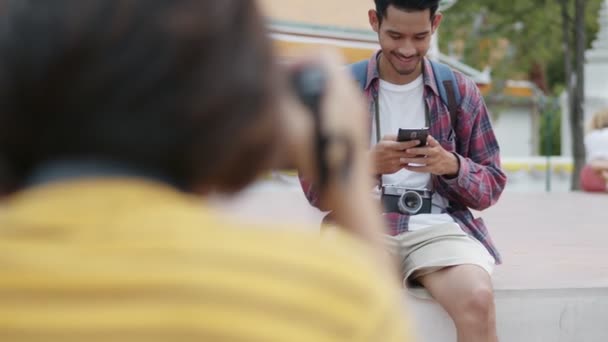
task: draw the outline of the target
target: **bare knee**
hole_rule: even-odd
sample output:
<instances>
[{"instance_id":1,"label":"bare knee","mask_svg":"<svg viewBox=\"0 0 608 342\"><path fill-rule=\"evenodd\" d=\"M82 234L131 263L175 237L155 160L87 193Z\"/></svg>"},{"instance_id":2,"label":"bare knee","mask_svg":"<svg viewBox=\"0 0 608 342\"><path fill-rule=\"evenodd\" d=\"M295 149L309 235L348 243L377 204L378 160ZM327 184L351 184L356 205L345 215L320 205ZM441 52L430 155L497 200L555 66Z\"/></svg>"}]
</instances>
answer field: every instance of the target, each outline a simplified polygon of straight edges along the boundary
<instances>
[{"instance_id":1,"label":"bare knee","mask_svg":"<svg viewBox=\"0 0 608 342\"><path fill-rule=\"evenodd\" d=\"M493 321L494 313L494 296L492 288L489 284L481 284L469 290L460 298L461 305L460 307L460 314L453 318L457 325L473 328L485 328Z\"/></svg>"}]
</instances>

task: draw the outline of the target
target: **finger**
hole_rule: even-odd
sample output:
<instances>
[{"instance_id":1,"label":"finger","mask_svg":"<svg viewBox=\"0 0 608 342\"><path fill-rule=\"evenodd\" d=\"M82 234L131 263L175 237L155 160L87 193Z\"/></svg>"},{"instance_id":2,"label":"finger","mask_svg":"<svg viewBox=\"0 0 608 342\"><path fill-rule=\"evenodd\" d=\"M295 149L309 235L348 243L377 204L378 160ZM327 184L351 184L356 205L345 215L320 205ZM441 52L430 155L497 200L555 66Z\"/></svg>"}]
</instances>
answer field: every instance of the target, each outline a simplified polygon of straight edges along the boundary
<instances>
[{"instance_id":1,"label":"finger","mask_svg":"<svg viewBox=\"0 0 608 342\"><path fill-rule=\"evenodd\" d=\"M384 142L388 144L386 146L394 151L404 152L408 149L416 146L421 142L417 140L413 140L415 141L395 142Z\"/></svg>"},{"instance_id":2,"label":"finger","mask_svg":"<svg viewBox=\"0 0 608 342\"><path fill-rule=\"evenodd\" d=\"M397 158L406 158L411 159L416 158L420 158L424 157L420 155L411 154L404 152L400 152L397 154Z\"/></svg>"},{"instance_id":3,"label":"finger","mask_svg":"<svg viewBox=\"0 0 608 342\"><path fill-rule=\"evenodd\" d=\"M427 138L427 143L429 147L441 147L440 143L433 137L430 134Z\"/></svg>"},{"instance_id":4,"label":"finger","mask_svg":"<svg viewBox=\"0 0 608 342\"><path fill-rule=\"evenodd\" d=\"M384 148L393 152L403 152L407 149L416 145L411 142L406 142L386 141L381 141L377 144Z\"/></svg>"},{"instance_id":5,"label":"finger","mask_svg":"<svg viewBox=\"0 0 608 342\"><path fill-rule=\"evenodd\" d=\"M384 135L381 140L382 141L389 141L396 142L397 140L397 135Z\"/></svg>"},{"instance_id":6,"label":"finger","mask_svg":"<svg viewBox=\"0 0 608 342\"><path fill-rule=\"evenodd\" d=\"M396 155L398 156L393 156L393 157L380 160L379 165L399 165L403 164L402 161L405 157L406 160L407 158L402 155Z\"/></svg>"},{"instance_id":7,"label":"finger","mask_svg":"<svg viewBox=\"0 0 608 342\"><path fill-rule=\"evenodd\" d=\"M411 154L431 156L437 155L443 148L436 139L431 136L427 136L427 145L423 147L412 148L407 150L406 152Z\"/></svg>"},{"instance_id":8,"label":"finger","mask_svg":"<svg viewBox=\"0 0 608 342\"><path fill-rule=\"evenodd\" d=\"M413 148L417 146L421 143L420 140L414 140L410 141L398 142L400 149L404 151L408 149Z\"/></svg>"},{"instance_id":9,"label":"finger","mask_svg":"<svg viewBox=\"0 0 608 342\"><path fill-rule=\"evenodd\" d=\"M427 156L432 154L432 148L426 147L420 147L416 148L411 148L406 150L405 152L412 155L419 156L417 155L422 155Z\"/></svg>"}]
</instances>

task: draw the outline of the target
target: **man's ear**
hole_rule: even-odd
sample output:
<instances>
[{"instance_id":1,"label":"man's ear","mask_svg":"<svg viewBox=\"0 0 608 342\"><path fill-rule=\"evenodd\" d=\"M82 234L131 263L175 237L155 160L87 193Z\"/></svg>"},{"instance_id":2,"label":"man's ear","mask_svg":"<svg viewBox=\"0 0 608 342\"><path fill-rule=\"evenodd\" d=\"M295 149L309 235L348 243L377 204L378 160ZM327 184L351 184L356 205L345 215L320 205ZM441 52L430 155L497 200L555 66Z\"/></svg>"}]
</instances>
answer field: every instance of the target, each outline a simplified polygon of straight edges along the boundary
<instances>
[{"instance_id":1,"label":"man's ear","mask_svg":"<svg viewBox=\"0 0 608 342\"><path fill-rule=\"evenodd\" d=\"M371 8L368 12L368 16L370 25L372 27L373 31L377 33L379 32L380 24L378 16L376 11L372 9Z\"/></svg>"},{"instance_id":2,"label":"man's ear","mask_svg":"<svg viewBox=\"0 0 608 342\"><path fill-rule=\"evenodd\" d=\"M432 33L434 33L439 27L441 23L443 16L441 13L437 12L434 17L433 19L432 26Z\"/></svg>"}]
</instances>

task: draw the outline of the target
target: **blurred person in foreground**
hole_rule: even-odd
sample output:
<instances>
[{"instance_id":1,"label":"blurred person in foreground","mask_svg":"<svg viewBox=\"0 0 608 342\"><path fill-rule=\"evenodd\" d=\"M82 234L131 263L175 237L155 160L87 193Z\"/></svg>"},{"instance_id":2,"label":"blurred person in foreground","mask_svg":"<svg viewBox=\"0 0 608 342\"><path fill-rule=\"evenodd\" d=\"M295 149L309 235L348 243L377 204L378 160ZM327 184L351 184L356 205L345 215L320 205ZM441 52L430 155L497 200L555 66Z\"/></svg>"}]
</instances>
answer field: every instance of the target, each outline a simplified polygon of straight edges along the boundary
<instances>
[{"instance_id":1,"label":"blurred person in foreground","mask_svg":"<svg viewBox=\"0 0 608 342\"><path fill-rule=\"evenodd\" d=\"M587 162L581 173L581 187L584 191L593 192L608 192L608 107L594 114L589 125L589 130L585 138L585 143Z\"/></svg>"},{"instance_id":2,"label":"blurred person in foreground","mask_svg":"<svg viewBox=\"0 0 608 342\"><path fill-rule=\"evenodd\" d=\"M504 190L506 177L500 165L500 151L482 95L474 82L462 74L426 57L432 37L442 21L438 0L375 0L375 8L368 12L370 26L377 33L381 49L367 60L351 65L351 70L367 98L369 111L366 119L371 158L374 163L372 176L378 178L378 185L371 195L384 204L383 218L390 231L385 240L387 250L399 258L403 283L413 295L425 298L432 296L444 308L454 321L459 341L497 341L494 298L491 274L496 263L500 263L500 256L482 219L474 216L470 209L481 211L495 204ZM398 130L428 128L429 136L424 145L418 138L411 141L397 141ZM314 182L308 182L304 174L303 187L310 201L323 209L334 209L317 202ZM415 192L421 194L416 201Z\"/></svg>"},{"instance_id":3,"label":"blurred person in foreground","mask_svg":"<svg viewBox=\"0 0 608 342\"><path fill-rule=\"evenodd\" d=\"M374 205L363 196L371 184L364 149L364 127L346 118L364 114L363 101L356 100L356 91L329 56L323 60L329 80L319 113L322 130L315 132L313 116L288 93L276 69L264 24L254 1L144 0L89 0L21 1L0 0L0 154L6 174L0 181L9 191L0 214L0 341L409 341L396 283L373 239L381 226ZM293 156L293 163L317 176L323 168L326 182L321 199L336 209L337 221L351 233L337 234L331 242L303 233L265 227L255 230L214 213L199 198L211 192L237 192L270 166L281 155ZM332 141L347 141L349 156L332 147ZM331 153L322 148L317 155L312 144L322 138Z\"/></svg>"}]
</instances>

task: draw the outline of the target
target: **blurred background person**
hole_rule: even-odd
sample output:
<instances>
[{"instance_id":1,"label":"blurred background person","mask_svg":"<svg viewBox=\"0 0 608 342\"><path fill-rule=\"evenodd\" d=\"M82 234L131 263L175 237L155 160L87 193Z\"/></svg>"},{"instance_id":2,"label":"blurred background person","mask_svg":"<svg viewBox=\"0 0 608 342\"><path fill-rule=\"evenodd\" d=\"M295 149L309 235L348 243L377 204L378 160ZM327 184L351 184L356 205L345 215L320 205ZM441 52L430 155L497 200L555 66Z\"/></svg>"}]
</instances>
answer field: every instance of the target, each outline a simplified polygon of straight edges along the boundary
<instances>
[{"instance_id":1,"label":"blurred background person","mask_svg":"<svg viewBox=\"0 0 608 342\"><path fill-rule=\"evenodd\" d=\"M0 183L9 192L0 215L0 340L5 341L397 341L409 341L395 277L375 249L374 237L382 230L375 207L365 194L371 186L365 152L365 128L352 115L366 115L353 86L334 63L326 62L327 81L318 121L288 93L274 61L265 26L254 1L144 0L89 0L23 1L0 0L0 153L4 171ZM256 230L217 214L200 198L211 192L236 193L283 155L290 156L294 165L326 180L320 199L335 208L336 220L353 234L339 233L329 243L311 234L265 227ZM313 143L324 140L322 148Z\"/></svg>"},{"instance_id":2,"label":"blurred background person","mask_svg":"<svg viewBox=\"0 0 608 342\"><path fill-rule=\"evenodd\" d=\"M587 162L581 173L581 187L584 191L597 192L604 192L608 191L608 107L595 113L591 120L589 127L589 131L585 137L585 143Z\"/></svg>"}]
</instances>

